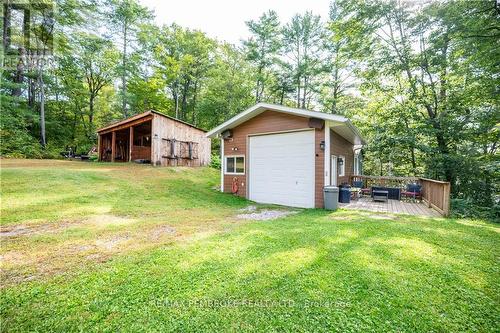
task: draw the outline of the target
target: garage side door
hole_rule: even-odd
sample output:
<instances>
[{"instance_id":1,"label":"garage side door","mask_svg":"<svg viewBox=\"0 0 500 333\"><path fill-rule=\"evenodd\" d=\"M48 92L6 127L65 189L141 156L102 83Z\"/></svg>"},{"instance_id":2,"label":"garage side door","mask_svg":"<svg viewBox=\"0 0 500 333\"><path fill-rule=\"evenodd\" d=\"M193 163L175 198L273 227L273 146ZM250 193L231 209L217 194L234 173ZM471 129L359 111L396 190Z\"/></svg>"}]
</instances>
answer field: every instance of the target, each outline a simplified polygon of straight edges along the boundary
<instances>
[{"instance_id":1,"label":"garage side door","mask_svg":"<svg viewBox=\"0 0 500 333\"><path fill-rule=\"evenodd\" d=\"M248 183L249 193L249 199L257 202L309 208L314 207L315 162L314 153L314 146L315 142L314 131L301 131L288 133L254 136L249 137L249 166L248 171L249 179Z\"/></svg>"}]
</instances>

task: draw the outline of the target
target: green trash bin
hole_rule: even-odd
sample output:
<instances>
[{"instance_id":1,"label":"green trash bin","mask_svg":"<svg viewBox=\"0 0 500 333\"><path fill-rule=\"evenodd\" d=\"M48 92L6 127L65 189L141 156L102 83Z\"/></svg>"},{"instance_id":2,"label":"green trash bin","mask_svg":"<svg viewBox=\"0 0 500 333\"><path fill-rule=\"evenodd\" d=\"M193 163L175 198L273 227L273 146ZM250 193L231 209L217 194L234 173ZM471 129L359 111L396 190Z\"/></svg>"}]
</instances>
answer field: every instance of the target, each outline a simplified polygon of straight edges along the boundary
<instances>
[{"instance_id":1,"label":"green trash bin","mask_svg":"<svg viewBox=\"0 0 500 333\"><path fill-rule=\"evenodd\" d=\"M324 189L324 208L328 210L335 210L338 208L339 192L339 188L335 186L325 186Z\"/></svg>"}]
</instances>

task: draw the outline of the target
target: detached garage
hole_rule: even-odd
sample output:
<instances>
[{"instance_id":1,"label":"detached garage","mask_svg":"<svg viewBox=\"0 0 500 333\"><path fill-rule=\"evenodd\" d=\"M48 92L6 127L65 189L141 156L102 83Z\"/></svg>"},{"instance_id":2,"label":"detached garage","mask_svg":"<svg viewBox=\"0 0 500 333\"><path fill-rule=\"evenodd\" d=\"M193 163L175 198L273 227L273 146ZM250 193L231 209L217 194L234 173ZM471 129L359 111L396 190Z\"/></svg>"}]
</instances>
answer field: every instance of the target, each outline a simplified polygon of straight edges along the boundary
<instances>
[{"instance_id":1,"label":"detached garage","mask_svg":"<svg viewBox=\"0 0 500 333\"><path fill-rule=\"evenodd\" d=\"M221 137L221 155L223 163L221 173L221 190L241 196L257 202L308 208L323 208L323 186L340 184L349 181L350 176L357 174L361 167L361 159L359 154L363 141L358 132L348 119L342 116L264 103L259 103L234 117L207 133L210 138Z\"/></svg>"}]
</instances>

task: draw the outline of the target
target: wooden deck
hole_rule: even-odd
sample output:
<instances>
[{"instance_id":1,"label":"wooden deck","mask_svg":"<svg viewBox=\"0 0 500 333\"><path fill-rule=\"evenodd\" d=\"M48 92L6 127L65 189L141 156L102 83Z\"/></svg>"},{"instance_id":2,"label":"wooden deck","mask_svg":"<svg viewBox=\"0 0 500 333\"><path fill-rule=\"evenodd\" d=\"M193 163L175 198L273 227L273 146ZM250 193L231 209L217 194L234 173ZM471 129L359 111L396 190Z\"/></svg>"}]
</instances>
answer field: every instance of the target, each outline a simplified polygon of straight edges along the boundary
<instances>
[{"instance_id":1,"label":"wooden deck","mask_svg":"<svg viewBox=\"0 0 500 333\"><path fill-rule=\"evenodd\" d=\"M407 202L395 200L388 200L388 202L377 202L373 201L371 197L362 197L356 200L351 200L350 204L339 203L339 207L349 209L359 210L359 209L377 212L394 213L398 213L422 216L435 217L442 217L438 212L431 208L428 208L424 203L412 202Z\"/></svg>"}]
</instances>

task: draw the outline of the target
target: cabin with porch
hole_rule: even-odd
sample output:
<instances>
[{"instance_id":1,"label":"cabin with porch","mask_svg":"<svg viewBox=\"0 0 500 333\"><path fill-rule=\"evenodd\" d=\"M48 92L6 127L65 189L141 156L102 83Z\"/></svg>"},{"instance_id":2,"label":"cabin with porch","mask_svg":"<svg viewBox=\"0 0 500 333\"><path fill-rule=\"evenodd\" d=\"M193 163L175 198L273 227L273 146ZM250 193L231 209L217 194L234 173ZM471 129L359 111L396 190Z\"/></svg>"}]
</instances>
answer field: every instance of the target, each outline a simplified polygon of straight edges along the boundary
<instances>
[{"instance_id":1,"label":"cabin with porch","mask_svg":"<svg viewBox=\"0 0 500 333\"><path fill-rule=\"evenodd\" d=\"M210 139L206 137L205 131L190 124L155 111L148 111L101 128L97 131L98 137L98 153L99 161L114 162L129 162L150 163L155 166L188 166L192 167L205 166L210 163L211 143Z\"/></svg>"}]
</instances>

